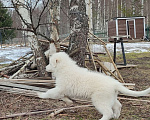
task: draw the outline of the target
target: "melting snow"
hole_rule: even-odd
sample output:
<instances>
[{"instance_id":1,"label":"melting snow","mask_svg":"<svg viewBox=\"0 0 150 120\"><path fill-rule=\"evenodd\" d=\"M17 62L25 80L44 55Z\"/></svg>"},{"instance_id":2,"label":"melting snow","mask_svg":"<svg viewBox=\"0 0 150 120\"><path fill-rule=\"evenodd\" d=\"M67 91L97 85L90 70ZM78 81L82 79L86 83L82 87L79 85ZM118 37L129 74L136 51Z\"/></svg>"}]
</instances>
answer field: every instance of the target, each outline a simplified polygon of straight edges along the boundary
<instances>
[{"instance_id":1,"label":"melting snow","mask_svg":"<svg viewBox=\"0 0 150 120\"><path fill-rule=\"evenodd\" d=\"M137 43L124 43L124 47L125 53L129 53L136 52L134 53L146 52L150 52L150 42L141 42ZM93 45L93 51L96 52L103 52L104 51L103 46L99 45ZM114 43L108 43L106 47L107 47L107 49L111 52L113 52L114 48ZM118 43L116 45L116 50L117 52L121 52L122 50L121 49L121 45L122 44Z\"/></svg>"},{"instance_id":2,"label":"melting snow","mask_svg":"<svg viewBox=\"0 0 150 120\"><path fill-rule=\"evenodd\" d=\"M23 56L28 52L32 50L28 47L19 47L15 46L13 47L9 46L11 47L1 48L0 49L0 64L5 64L10 63L15 60L16 60L22 56ZM125 53L129 53L134 52L138 53L141 52L150 52L150 42L141 42L137 43L124 43L124 45ZM97 44L92 46L94 47L92 48L94 52L103 52L105 51L103 47L100 45ZM113 52L114 46L114 44L112 43L108 43L106 47L107 47L110 52ZM117 52L121 52L121 44L119 43L117 43Z\"/></svg>"},{"instance_id":3,"label":"melting snow","mask_svg":"<svg viewBox=\"0 0 150 120\"><path fill-rule=\"evenodd\" d=\"M28 52L32 50L28 47L15 47L17 46L13 47L9 46L11 47L1 48L0 49L0 64L6 64L11 63L11 62L16 60L22 56L23 56Z\"/></svg>"}]
</instances>

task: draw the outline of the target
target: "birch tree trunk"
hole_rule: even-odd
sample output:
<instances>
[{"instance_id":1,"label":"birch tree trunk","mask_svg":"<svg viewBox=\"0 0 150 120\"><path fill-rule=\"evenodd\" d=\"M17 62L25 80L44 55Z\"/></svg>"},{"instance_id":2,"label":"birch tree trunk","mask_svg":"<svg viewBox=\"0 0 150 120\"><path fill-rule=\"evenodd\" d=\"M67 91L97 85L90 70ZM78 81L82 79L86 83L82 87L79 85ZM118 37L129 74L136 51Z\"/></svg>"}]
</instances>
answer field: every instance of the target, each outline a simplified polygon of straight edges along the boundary
<instances>
[{"instance_id":1,"label":"birch tree trunk","mask_svg":"<svg viewBox=\"0 0 150 120\"><path fill-rule=\"evenodd\" d=\"M43 77L46 76L46 77L50 75L46 72L45 68L47 64L46 61L46 57L45 59L44 53L41 47L40 42L39 42L37 37L36 34L35 34L31 32L27 32L28 39L30 43L31 48L33 51L35 59L37 65L38 73L39 71L39 76ZM21 15L26 22L27 23L30 25L31 23L30 14L29 16L28 10L23 7L23 5L19 5L19 10L18 10ZM24 3L25 3L25 0L19 0L19 2ZM23 24L25 23L23 22L22 23L24 27L25 25L25 28L30 27ZM16 2L18 1L14 1L14 3Z\"/></svg>"},{"instance_id":2,"label":"birch tree trunk","mask_svg":"<svg viewBox=\"0 0 150 120\"><path fill-rule=\"evenodd\" d=\"M50 1L50 7L49 5L50 9L50 22L53 23L51 27L51 32L50 30L51 36L50 38L54 41L54 42L56 46L58 52L59 50L60 52L60 46L58 41L59 39L59 29L58 31L60 20L60 10L61 0L54 0L52 1L54 2Z\"/></svg>"},{"instance_id":3,"label":"birch tree trunk","mask_svg":"<svg viewBox=\"0 0 150 120\"><path fill-rule=\"evenodd\" d=\"M85 0L86 6L86 14L87 14L89 19L88 23L89 25L89 32L93 33L93 22L92 9L92 0Z\"/></svg>"},{"instance_id":4,"label":"birch tree trunk","mask_svg":"<svg viewBox=\"0 0 150 120\"><path fill-rule=\"evenodd\" d=\"M102 24L101 19L101 15L102 17L101 12L101 0L98 0L98 4L97 15L97 23L96 27L98 27L95 29L99 30L100 29L102 25L100 24Z\"/></svg>"},{"instance_id":5,"label":"birch tree trunk","mask_svg":"<svg viewBox=\"0 0 150 120\"><path fill-rule=\"evenodd\" d=\"M71 34L69 42L68 54L70 54L72 58L76 61L79 66L85 67L85 56L87 45L87 37L89 29L88 20L88 16L86 14L86 7L85 0L69 0L70 8L70 22Z\"/></svg>"}]
</instances>

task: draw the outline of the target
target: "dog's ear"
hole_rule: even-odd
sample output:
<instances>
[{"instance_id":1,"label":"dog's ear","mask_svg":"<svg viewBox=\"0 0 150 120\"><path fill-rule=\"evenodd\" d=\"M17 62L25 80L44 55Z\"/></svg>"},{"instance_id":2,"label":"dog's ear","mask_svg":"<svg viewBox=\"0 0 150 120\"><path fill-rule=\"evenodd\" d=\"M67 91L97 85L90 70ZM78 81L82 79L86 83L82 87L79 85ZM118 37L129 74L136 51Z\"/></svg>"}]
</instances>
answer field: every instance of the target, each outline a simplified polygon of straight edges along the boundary
<instances>
[{"instance_id":1,"label":"dog's ear","mask_svg":"<svg viewBox=\"0 0 150 120\"><path fill-rule=\"evenodd\" d=\"M59 59L53 58L51 59L50 60L50 64L55 68L57 66L58 60Z\"/></svg>"}]
</instances>

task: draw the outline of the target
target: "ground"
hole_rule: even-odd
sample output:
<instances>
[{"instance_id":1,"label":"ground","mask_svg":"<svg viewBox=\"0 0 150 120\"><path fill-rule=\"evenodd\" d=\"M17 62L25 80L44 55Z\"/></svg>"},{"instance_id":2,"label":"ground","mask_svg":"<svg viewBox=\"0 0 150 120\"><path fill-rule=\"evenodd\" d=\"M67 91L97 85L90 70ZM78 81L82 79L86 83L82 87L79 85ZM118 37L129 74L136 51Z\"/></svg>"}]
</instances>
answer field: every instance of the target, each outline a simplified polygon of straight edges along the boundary
<instances>
[{"instance_id":1,"label":"ground","mask_svg":"<svg viewBox=\"0 0 150 120\"><path fill-rule=\"evenodd\" d=\"M63 101L47 99L41 99L33 97L28 97L19 95L9 94L5 92L1 91L0 92L0 116L8 115L18 113L35 111L51 109L68 107L70 107L63 102ZM142 90L148 88L150 85L150 52L146 52L148 53L130 53L126 54L127 59L127 63L138 65L136 68L127 68L121 69L119 70L124 79L125 83L135 83L135 90ZM45 113L27 116L16 117L12 119L15 120L96 120L100 118L101 116L94 107L85 107L87 108L73 109L69 110L65 110L61 113L52 118L50 117L50 113ZM150 112L149 114L150 106L150 102L146 102L133 100L122 100L121 98L120 102L123 104L121 115L119 119L117 120L150 120ZM141 100L149 100L149 97L139 97L141 98L136 98L136 99ZM73 106L81 105L81 103L74 103ZM118 56L117 60L121 61L121 56ZM132 98L130 99L135 99L133 96ZM12 118L7 119L11 120Z\"/></svg>"}]
</instances>

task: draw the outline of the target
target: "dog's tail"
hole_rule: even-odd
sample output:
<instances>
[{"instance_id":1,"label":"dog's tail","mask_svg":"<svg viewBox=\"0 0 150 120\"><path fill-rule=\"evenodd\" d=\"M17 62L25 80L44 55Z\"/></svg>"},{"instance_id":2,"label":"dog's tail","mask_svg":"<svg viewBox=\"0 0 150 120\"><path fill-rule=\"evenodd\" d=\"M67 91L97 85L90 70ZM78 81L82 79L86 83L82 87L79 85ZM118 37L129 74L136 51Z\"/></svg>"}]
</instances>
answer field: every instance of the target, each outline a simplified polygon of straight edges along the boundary
<instances>
[{"instance_id":1,"label":"dog's tail","mask_svg":"<svg viewBox=\"0 0 150 120\"><path fill-rule=\"evenodd\" d=\"M140 96L144 96L150 93L150 88L147 89L142 91L134 91L130 90L124 86L122 85L117 85L116 90L128 96L132 96L136 97Z\"/></svg>"}]
</instances>

